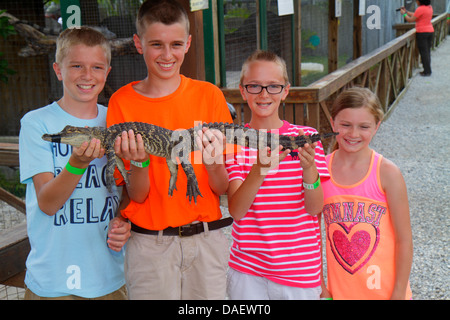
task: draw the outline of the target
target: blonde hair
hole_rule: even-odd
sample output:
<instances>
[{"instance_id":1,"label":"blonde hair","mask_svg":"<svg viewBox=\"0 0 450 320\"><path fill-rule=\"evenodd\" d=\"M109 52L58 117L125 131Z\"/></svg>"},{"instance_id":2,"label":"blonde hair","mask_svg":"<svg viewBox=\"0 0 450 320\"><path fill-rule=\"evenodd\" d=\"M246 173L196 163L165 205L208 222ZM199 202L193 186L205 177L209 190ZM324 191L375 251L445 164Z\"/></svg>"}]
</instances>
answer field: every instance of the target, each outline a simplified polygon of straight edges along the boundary
<instances>
[{"instance_id":1,"label":"blonde hair","mask_svg":"<svg viewBox=\"0 0 450 320\"><path fill-rule=\"evenodd\" d=\"M59 36L56 43L56 53L55 55L56 63L61 63L67 55L68 50L73 46L81 44L85 45L90 47L99 46L104 50L109 66L111 62L111 47L109 42L102 33L89 27L82 26L80 27L72 28L64 30Z\"/></svg>"},{"instance_id":2,"label":"blonde hair","mask_svg":"<svg viewBox=\"0 0 450 320\"><path fill-rule=\"evenodd\" d=\"M331 115L332 119L334 120L339 112L343 110L348 108L355 109L364 107L368 108L370 112L374 117L377 124L384 119L384 112L379 99L372 91L366 88L359 87L355 87L346 90L339 94L335 100L332 106Z\"/></svg>"},{"instance_id":3,"label":"blonde hair","mask_svg":"<svg viewBox=\"0 0 450 320\"><path fill-rule=\"evenodd\" d=\"M240 84L243 85L243 80L248 70L249 66L252 62L259 61L264 61L273 62L280 66L283 74L284 82L285 80L285 85L289 85L289 79L285 60L274 53L269 51L257 50L247 58L242 67L240 77Z\"/></svg>"},{"instance_id":4,"label":"blonde hair","mask_svg":"<svg viewBox=\"0 0 450 320\"><path fill-rule=\"evenodd\" d=\"M185 23L187 35L189 35L190 25L188 16L183 6L175 0L146 0L141 6L138 12L136 23L136 28L138 36L142 36L145 32L146 27L152 23L158 22L162 23L166 25L170 25L176 23Z\"/></svg>"}]
</instances>

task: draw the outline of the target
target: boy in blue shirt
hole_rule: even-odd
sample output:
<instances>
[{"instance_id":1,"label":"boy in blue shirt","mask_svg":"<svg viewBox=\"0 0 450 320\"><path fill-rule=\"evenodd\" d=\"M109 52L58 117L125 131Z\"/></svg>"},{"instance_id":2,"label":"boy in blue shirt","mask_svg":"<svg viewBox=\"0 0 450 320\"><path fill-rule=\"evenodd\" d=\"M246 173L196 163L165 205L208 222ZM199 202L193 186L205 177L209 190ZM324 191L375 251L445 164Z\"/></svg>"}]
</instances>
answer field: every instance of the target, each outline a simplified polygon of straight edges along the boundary
<instances>
[{"instance_id":1,"label":"boy in blue shirt","mask_svg":"<svg viewBox=\"0 0 450 320\"><path fill-rule=\"evenodd\" d=\"M98 95L102 91L110 70L111 50L108 42L101 33L86 27L63 30L57 41L56 61L53 66L56 75L63 84L64 94L60 100L42 108L29 112L22 118L19 139L20 171L21 182L27 185L26 200L28 233L31 249L26 262L27 270L25 280L26 288L25 299L127 299L123 268L124 255L122 249L130 234L130 225L120 217L115 217L121 200L121 190L115 187L111 193L107 191L104 177L106 162L105 151L96 138L76 149L64 144L42 141L42 134L59 132L67 125L82 127L106 126L106 107L97 104Z\"/></svg>"}]
</instances>

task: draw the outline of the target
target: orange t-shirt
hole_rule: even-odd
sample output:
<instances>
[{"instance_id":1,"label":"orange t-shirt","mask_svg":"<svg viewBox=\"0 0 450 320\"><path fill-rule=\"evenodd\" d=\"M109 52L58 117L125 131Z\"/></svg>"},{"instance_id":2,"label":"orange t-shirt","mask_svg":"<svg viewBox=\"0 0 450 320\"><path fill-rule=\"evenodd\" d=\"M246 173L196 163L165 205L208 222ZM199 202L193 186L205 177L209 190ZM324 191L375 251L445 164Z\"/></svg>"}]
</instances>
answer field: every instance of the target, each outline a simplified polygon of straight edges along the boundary
<instances>
[{"instance_id":1,"label":"orange t-shirt","mask_svg":"<svg viewBox=\"0 0 450 320\"><path fill-rule=\"evenodd\" d=\"M331 166L335 152L326 158L331 178L322 184L324 195L324 206L323 213L326 229L326 248L328 283L328 288L334 300L345 299L364 299L373 300L390 298L395 284L395 234L385 193L381 187L380 174L380 167L382 156L373 151L370 167L365 177L361 181L350 186L340 185L334 181ZM405 294L405 299L410 300L413 296L408 282Z\"/></svg>"},{"instance_id":2,"label":"orange t-shirt","mask_svg":"<svg viewBox=\"0 0 450 320\"><path fill-rule=\"evenodd\" d=\"M126 85L113 94L108 104L107 123L108 127L117 123L133 121L149 123L172 130L191 128L199 122L232 122L226 101L220 89L210 83L191 79L181 75L181 84L175 92L167 96L159 98L148 98L136 92L133 87L138 81ZM170 174L165 158L150 155L149 175L150 181L150 192L144 203L137 203L133 201L122 211L122 215L138 226L151 230L162 230L168 227L176 227L196 221L208 222L220 219L222 215L219 206L219 199L209 187L207 170L201 162L200 150L190 154L190 161L194 168L202 196L197 196L197 205L186 197L187 177L179 164L176 186L172 196L168 196ZM124 183L119 173L118 184ZM129 162L125 160L125 167L129 169Z\"/></svg>"},{"instance_id":3,"label":"orange t-shirt","mask_svg":"<svg viewBox=\"0 0 450 320\"><path fill-rule=\"evenodd\" d=\"M427 5L422 5L418 7L414 13L414 15L416 18L416 32L419 33L430 33L434 32L434 28L431 22L433 15L433 9L431 5L425 6Z\"/></svg>"}]
</instances>

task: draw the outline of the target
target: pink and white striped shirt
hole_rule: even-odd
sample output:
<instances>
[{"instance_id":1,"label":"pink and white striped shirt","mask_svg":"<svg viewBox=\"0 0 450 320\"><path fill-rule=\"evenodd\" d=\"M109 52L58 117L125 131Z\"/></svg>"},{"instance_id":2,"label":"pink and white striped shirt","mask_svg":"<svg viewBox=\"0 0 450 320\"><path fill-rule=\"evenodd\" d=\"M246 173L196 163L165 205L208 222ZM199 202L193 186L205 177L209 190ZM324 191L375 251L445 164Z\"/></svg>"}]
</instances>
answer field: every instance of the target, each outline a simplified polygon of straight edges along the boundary
<instances>
[{"instance_id":1,"label":"pink and white striped shirt","mask_svg":"<svg viewBox=\"0 0 450 320\"><path fill-rule=\"evenodd\" d=\"M278 168L269 173L266 177L254 201L246 215L241 220L233 222L232 233L233 242L229 261L229 265L236 270L245 273L266 278L272 281L285 285L295 287L308 288L320 286L321 255L320 250L320 230L317 217L313 216L306 212L304 205L304 192L302 176L302 170L296 149L280 163ZM227 160L226 165L230 181L238 179L244 181L249 173L253 163L256 159L257 150L241 147L241 151L232 158ZM315 161L321 180L329 179L329 174L322 145L319 140L316 150ZM318 132L314 129L309 127L293 125L285 121L283 125L277 132L281 135L298 136L298 129L302 129L307 136Z\"/></svg>"}]
</instances>

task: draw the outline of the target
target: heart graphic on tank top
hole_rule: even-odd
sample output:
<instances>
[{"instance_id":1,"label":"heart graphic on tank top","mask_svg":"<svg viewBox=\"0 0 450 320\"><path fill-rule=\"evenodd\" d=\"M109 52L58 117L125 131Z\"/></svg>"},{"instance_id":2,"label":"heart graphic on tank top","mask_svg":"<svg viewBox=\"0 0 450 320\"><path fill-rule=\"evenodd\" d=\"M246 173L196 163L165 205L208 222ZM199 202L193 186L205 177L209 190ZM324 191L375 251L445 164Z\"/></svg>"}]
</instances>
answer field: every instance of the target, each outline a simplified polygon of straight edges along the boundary
<instances>
[{"instance_id":1,"label":"heart graphic on tank top","mask_svg":"<svg viewBox=\"0 0 450 320\"><path fill-rule=\"evenodd\" d=\"M348 272L353 275L356 272L368 262L374 253L379 241L379 233L378 228L370 224L364 223L353 223L348 226L344 223L336 223L329 226L328 235L329 244L337 262Z\"/></svg>"}]
</instances>

